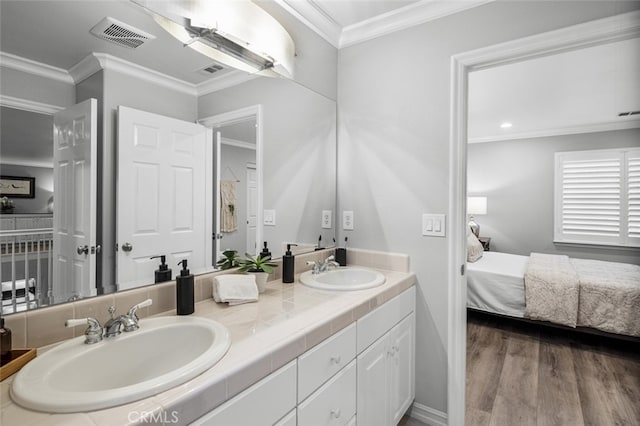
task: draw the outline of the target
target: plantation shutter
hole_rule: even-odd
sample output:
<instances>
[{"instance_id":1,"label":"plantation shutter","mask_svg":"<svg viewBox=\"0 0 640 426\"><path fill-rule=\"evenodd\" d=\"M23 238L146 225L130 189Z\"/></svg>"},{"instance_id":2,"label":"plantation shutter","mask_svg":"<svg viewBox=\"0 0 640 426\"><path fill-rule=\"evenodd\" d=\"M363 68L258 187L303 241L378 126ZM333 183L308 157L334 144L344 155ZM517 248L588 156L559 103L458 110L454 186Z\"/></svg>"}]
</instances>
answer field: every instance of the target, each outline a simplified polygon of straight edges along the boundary
<instances>
[{"instance_id":1,"label":"plantation shutter","mask_svg":"<svg viewBox=\"0 0 640 426\"><path fill-rule=\"evenodd\" d=\"M640 149L636 150L632 150L627 153L627 195L628 203L627 214L628 220L627 227L628 225L627 237L632 245L640 246Z\"/></svg>"},{"instance_id":2,"label":"plantation shutter","mask_svg":"<svg viewBox=\"0 0 640 426\"><path fill-rule=\"evenodd\" d=\"M626 150L600 150L556 153L555 221L554 242L606 245L640 246L640 150Z\"/></svg>"}]
</instances>

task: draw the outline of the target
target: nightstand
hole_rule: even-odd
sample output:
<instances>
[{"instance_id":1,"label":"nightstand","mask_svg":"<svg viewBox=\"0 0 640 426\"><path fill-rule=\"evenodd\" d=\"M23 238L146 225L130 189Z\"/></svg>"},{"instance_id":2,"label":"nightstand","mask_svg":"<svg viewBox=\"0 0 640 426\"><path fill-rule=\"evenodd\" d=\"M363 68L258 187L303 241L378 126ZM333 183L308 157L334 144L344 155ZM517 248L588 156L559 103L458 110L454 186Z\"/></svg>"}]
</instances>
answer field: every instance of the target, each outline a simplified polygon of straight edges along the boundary
<instances>
[{"instance_id":1,"label":"nightstand","mask_svg":"<svg viewBox=\"0 0 640 426\"><path fill-rule=\"evenodd\" d=\"M490 251L490 247L491 237L478 237L478 239L482 245L485 252L486 251Z\"/></svg>"}]
</instances>

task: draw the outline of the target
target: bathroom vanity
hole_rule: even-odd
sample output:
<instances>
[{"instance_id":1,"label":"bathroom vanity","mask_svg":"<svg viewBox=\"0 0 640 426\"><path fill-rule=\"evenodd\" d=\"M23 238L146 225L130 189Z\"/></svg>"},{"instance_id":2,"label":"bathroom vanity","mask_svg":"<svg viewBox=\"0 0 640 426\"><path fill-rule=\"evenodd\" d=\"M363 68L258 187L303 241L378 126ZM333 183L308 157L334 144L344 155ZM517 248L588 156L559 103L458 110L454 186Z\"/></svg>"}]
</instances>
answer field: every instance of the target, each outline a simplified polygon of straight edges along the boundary
<instances>
[{"instance_id":1,"label":"bathroom vanity","mask_svg":"<svg viewBox=\"0 0 640 426\"><path fill-rule=\"evenodd\" d=\"M382 255L378 253L354 250L350 263L375 268L385 275L386 282L378 287L357 291L324 291L306 287L299 283L283 284L277 275L257 302L232 307L215 303L210 297L212 276L200 276L198 285L202 300L196 304L195 315L215 320L228 328L231 338L231 347L225 356L214 366L190 381L149 398L110 408L81 413L61 414L42 413L25 409L12 402L9 397L10 377L1 384L2 424L24 424L45 425L57 422L82 425L145 424L246 425L362 424L371 425L395 425L414 399L415 293L416 276L408 271L408 257L400 255ZM158 315L175 315L172 310ZM305 264L300 256L297 265ZM326 256L326 252L310 256ZM139 326L145 327L143 317Z\"/></svg>"}]
</instances>

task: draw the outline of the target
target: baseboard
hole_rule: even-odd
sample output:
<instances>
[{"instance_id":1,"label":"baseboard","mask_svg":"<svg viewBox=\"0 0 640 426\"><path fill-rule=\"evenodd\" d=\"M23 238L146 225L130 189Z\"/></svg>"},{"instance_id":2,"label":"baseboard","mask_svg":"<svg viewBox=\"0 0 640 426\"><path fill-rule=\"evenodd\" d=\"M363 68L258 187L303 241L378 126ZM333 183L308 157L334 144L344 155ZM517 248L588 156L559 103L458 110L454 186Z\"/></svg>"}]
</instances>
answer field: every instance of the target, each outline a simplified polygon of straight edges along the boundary
<instances>
[{"instance_id":1,"label":"baseboard","mask_svg":"<svg viewBox=\"0 0 640 426\"><path fill-rule=\"evenodd\" d=\"M416 402L414 402L411 407L407 413L410 417L426 424L430 426L447 426L447 414L438 410L432 408Z\"/></svg>"}]
</instances>

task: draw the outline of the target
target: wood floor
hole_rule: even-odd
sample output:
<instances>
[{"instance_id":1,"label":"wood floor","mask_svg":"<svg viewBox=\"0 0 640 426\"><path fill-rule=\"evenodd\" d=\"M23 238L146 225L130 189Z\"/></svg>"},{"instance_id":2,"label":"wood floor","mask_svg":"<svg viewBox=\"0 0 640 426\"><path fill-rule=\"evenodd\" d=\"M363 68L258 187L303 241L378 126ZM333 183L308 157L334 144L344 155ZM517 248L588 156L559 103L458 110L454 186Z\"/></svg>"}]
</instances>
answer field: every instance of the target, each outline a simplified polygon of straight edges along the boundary
<instances>
[{"instance_id":1,"label":"wood floor","mask_svg":"<svg viewBox=\"0 0 640 426\"><path fill-rule=\"evenodd\" d=\"M621 425L640 426L640 344L586 335L469 312L467 330L466 409L466 425L487 425L514 426L537 425L591 425L598 426Z\"/></svg>"}]
</instances>

